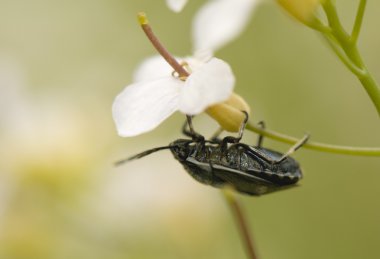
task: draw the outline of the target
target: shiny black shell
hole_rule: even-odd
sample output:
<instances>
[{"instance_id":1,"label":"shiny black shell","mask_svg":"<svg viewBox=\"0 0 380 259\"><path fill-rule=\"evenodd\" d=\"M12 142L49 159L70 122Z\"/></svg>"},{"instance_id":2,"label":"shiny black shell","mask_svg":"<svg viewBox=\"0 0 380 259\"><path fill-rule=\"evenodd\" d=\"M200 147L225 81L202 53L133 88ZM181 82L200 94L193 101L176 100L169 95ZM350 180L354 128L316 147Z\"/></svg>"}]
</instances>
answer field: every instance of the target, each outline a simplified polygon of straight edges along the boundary
<instances>
[{"instance_id":1,"label":"shiny black shell","mask_svg":"<svg viewBox=\"0 0 380 259\"><path fill-rule=\"evenodd\" d=\"M189 174L196 180L202 183L216 187L221 187L228 185L240 192L252 195L260 195L295 186L295 185L302 177L302 173L299 164L293 158L289 157L278 163L274 162L281 158L282 154L266 148L250 146L242 143L228 144L228 146L223 145L219 142L205 141L196 142L188 139L179 139L170 144L170 149L174 156L184 167Z\"/></svg>"}]
</instances>

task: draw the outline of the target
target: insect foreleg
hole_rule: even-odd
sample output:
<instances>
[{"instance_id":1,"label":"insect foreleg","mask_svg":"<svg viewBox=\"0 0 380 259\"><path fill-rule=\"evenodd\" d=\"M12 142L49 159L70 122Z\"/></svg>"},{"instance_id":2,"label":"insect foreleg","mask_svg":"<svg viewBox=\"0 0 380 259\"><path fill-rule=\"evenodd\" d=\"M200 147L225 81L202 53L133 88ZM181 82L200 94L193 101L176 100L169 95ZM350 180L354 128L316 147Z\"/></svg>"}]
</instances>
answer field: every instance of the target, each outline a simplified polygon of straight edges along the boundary
<instances>
[{"instance_id":1,"label":"insect foreleg","mask_svg":"<svg viewBox=\"0 0 380 259\"><path fill-rule=\"evenodd\" d=\"M187 120L185 122L182 128L182 133L187 136L192 138L195 141L204 140L204 137L195 131L192 122L192 116L188 115L186 115ZM187 126L189 126L189 129L187 129Z\"/></svg>"}]
</instances>

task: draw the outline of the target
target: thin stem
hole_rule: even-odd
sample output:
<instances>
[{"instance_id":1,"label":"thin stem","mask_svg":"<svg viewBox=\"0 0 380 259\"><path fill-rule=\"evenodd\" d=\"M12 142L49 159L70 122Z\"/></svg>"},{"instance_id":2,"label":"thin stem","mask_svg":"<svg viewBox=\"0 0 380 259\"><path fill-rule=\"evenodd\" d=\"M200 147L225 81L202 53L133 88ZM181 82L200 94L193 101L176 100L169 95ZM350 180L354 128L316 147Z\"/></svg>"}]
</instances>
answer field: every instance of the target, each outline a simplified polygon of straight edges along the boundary
<instances>
[{"instance_id":1,"label":"thin stem","mask_svg":"<svg viewBox=\"0 0 380 259\"><path fill-rule=\"evenodd\" d=\"M343 51L341 47L339 42L336 40L331 28L325 25L316 17L313 17L315 18L308 23L305 24L310 28L315 30L321 32L324 37L324 38L329 45L330 47L337 56L346 66L350 71L356 75L360 76L364 74L364 71L363 71L354 64L346 55Z\"/></svg>"},{"instance_id":2,"label":"thin stem","mask_svg":"<svg viewBox=\"0 0 380 259\"><path fill-rule=\"evenodd\" d=\"M353 30L352 35L348 34L343 27L339 19L335 4L333 0L325 0L323 3L323 8L326 14L331 30L330 32L325 31L321 31L332 49L349 70L355 74L363 86L374 104L379 116L380 116L380 88L375 80L369 72L364 63L357 47L357 41L362 23L366 4L365 0L360 2Z\"/></svg>"},{"instance_id":3,"label":"thin stem","mask_svg":"<svg viewBox=\"0 0 380 259\"><path fill-rule=\"evenodd\" d=\"M351 155L362 156L380 156L380 147L355 147L334 145L316 142L309 141L303 145L303 148L319 151L332 153L339 154ZM295 144L300 139L290 136L267 129L262 129L262 127L258 126L248 123L245 129L255 132L271 139L290 144Z\"/></svg>"},{"instance_id":4,"label":"thin stem","mask_svg":"<svg viewBox=\"0 0 380 259\"><path fill-rule=\"evenodd\" d=\"M366 75L362 77L359 78L359 79L361 83L364 87L370 97L372 101L375 105L380 117L380 89L375 80L369 72L367 71Z\"/></svg>"},{"instance_id":5,"label":"thin stem","mask_svg":"<svg viewBox=\"0 0 380 259\"><path fill-rule=\"evenodd\" d=\"M310 22L304 23L304 24L312 29L313 29L320 32L324 34L325 33L331 33L331 28L323 23L318 17L314 17L314 18L309 21Z\"/></svg>"},{"instance_id":6,"label":"thin stem","mask_svg":"<svg viewBox=\"0 0 380 259\"><path fill-rule=\"evenodd\" d=\"M364 76L365 72L354 64L347 56L342 50L339 44L334 40L333 36L332 36L328 34L323 34L324 38L329 45L330 47L337 56L348 69L354 74L359 77L360 77Z\"/></svg>"},{"instance_id":7,"label":"thin stem","mask_svg":"<svg viewBox=\"0 0 380 259\"><path fill-rule=\"evenodd\" d=\"M343 26L342 25L340 22L338 15L338 13L336 9L335 2L334 0L327 0L322 3L323 10L325 11L330 27L334 30L335 29L339 29L339 31L342 31Z\"/></svg>"},{"instance_id":8,"label":"thin stem","mask_svg":"<svg viewBox=\"0 0 380 259\"><path fill-rule=\"evenodd\" d=\"M365 0L360 0L359 6L357 12L356 18L355 21L351 35L351 40L354 44L355 43L357 42L360 31L362 24L363 19L367 1Z\"/></svg>"},{"instance_id":9,"label":"thin stem","mask_svg":"<svg viewBox=\"0 0 380 259\"><path fill-rule=\"evenodd\" d=\"M251 235L249 230L248 223L245 217L242 207L239 202L233 191L228 189L229 188L226 188L222 190L224 197L228 204L234 216L236 222L240 231L241 238L245 246L246 251L248 258L253 259L258 259L257 253L256 253L252 236Z\"/></svg>"},{"instance_id":10,"label":"thin stem","mask_svg":"<svg viewBox=\"0 0 380 259\"><path fill-rule=\"evenodd\" d=\"M189 75L189 74L178 62L167 50L161 43L157 37L155 35L149 23L145 13L142 12L138 14L138 20L143 30L148 38L151 42L152 44L161 55L168 63L178 74L179 78L186 77L190 76Z\"/></svg>"},{"instance_id":11,"label":"thin stem","mask_svg":"<svg viewBox=\"0 0 380 259\"><path fill-rule=\"evenodd\" d=\"M340 43L344 43L348 42L348 35L345 31L339 19L335 4L332 0L327 0L323 2L323 8L325 12L330 26L332 30L333 35L335 36Z\"/></svg>"}]
</instances>

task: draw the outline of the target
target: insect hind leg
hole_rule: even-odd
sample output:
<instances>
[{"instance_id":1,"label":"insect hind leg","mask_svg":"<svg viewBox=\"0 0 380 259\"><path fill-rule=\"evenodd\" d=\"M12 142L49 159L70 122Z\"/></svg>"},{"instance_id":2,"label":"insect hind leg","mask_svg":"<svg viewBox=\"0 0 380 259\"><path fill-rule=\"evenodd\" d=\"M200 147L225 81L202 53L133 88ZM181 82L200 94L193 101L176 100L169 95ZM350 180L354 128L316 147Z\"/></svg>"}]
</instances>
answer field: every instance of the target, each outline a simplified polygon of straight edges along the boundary
<instances>
[{"instance_id":1,"label":"insect hind leg","mask_svg":"<svg viewBox=\"0 0 380 259\"><path fill-rule=\"evenodd\" d=\"M256 146L260 148L262 147L263 139L264 141L264 136L260 133L258 136L257 142ZM261 129L265 129L266 125L265 127L265 122L263 121L259 121L258 124Z\"/></svg>"},{"instance_id":2,"label":"insect hind leg","mask_svg":"<svg viewBox=\"0 0 380 259\"><path fill-rule=\"evenodd\" d=\"M285 153L278 159L273 161L273 164L277 164L282 162L283 161L293 153L305 144L307 144L306 143L310 137L310 135L309 134L305 134L305 136L297 142Z\"/></svg>"}]
</instances>

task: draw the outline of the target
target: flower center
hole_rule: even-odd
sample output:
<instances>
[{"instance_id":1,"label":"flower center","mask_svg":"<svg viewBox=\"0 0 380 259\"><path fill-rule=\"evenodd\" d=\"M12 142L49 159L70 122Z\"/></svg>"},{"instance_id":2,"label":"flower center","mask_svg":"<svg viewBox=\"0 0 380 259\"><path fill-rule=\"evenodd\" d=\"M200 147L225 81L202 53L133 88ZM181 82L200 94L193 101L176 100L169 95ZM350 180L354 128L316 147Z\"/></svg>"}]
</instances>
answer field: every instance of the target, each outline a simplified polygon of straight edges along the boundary
<instances>
[{"instance_id":1,"label":"flower center","mask_svg":"<svg viewBox=\"0 0 380 259\"><path fill-rule=\"evenodd\" d=\"M180 66L188 72L188 75L181 75L175 70L172 71L171 75L176 78L182 81L186 81L186 80L191 72L192 72L190 67L188 63L186 61L182 61L180 64Z\"/></svg>"}]
</instances>

